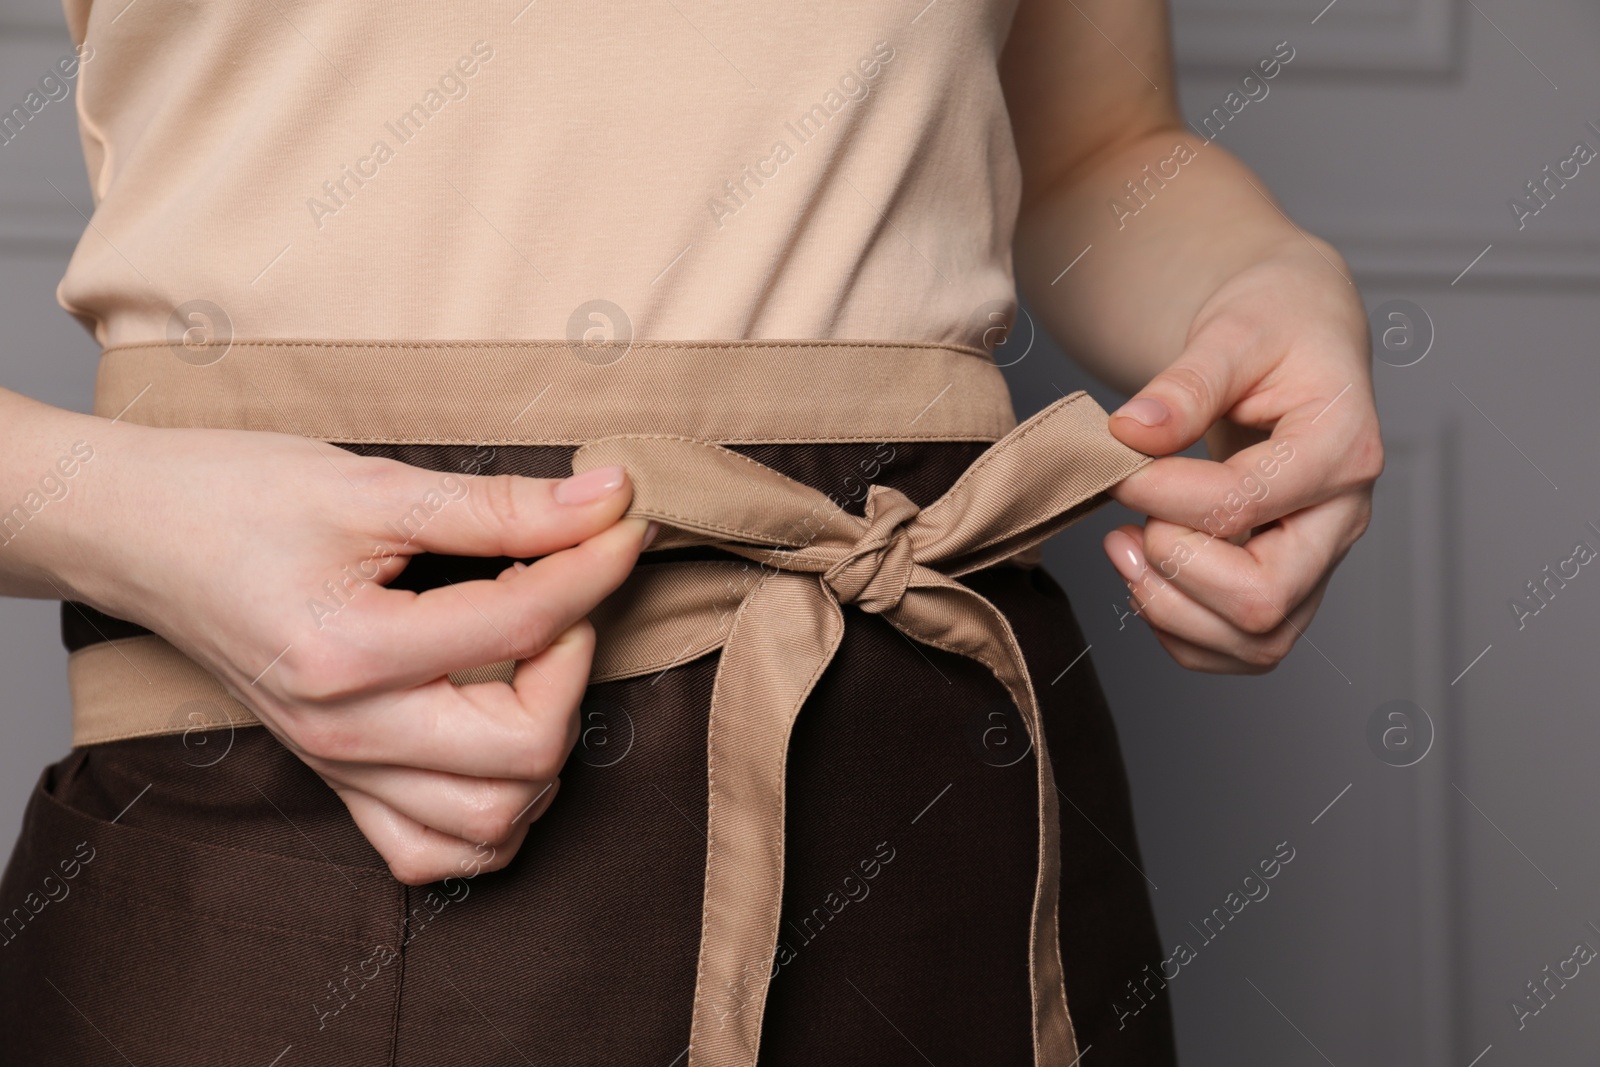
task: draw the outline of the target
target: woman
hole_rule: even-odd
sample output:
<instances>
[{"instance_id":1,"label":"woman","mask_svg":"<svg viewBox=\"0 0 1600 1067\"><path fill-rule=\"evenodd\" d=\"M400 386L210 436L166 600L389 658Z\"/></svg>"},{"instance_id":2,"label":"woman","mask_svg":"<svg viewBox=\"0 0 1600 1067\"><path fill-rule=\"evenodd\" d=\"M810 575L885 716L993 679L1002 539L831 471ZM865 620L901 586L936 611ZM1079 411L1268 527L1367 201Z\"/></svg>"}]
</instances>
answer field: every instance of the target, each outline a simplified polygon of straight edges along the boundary
<instances>
[{"instance_id":1,"label":"woman","mask_svg":"<svg viewBox=\"0 0 1600 1067\"><path fill-rule=\"evenodd\" d=\"M1180 124L1160 3L851 5L755 14L680 4L335 6L67 3L81 56L79 116L96 208L58 294L105 348L93 418L3 394L4 499L18 499L0 561L6 594L62 598L74 697L74 752L44 774L4 881L6 1026L27 1062L284 1063L972 1063L1170 1063L1170 1025L1115 737L1064 597L1030 562L1030 546L1109 494L1151 518L1108 534L1105 548L1167 651L1197 671L1268 670L1310 621L1333 567L1363 530L1381 461L1360 302L1335 251L1295 229L1241 164ZM1074 397L1019 430L987 349L1013 318L1017 282L1060 342L1133 399L1110 419ZM1157 459L1205 437L1217 459Z\"/></svg>"}]
</instances>

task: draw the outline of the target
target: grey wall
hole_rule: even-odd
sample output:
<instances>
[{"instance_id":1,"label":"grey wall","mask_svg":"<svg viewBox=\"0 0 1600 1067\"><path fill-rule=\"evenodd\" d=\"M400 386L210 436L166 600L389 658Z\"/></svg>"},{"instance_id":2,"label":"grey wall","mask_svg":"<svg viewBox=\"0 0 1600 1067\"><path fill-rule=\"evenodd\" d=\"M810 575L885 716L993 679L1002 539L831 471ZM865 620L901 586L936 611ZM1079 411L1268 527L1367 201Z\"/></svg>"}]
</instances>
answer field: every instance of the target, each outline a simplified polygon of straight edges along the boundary
<instances>
[{"instance_id":1,"label":"grey wall","mask_svg":"<svg viewBox=\"0 0 1600 1067\"><path fill-rule=\"evenodd\" d=\"M1179 0L1185 114L1197 120L1220 101L1246 65L1288 39L1297 57L1217 138L1254 164L1301 223L1333 239L1351 257L1369 309L1396 297L1418 304L1432 322L1433 346L1419 364L1376 367L1389 459L1372 530L1344 564L1307 642L1266 679L1193 676L1173 666L1137 620L1118 620L1126 591L1097 546L1101 532L1127 517L1108 509L1053 542L1048 561L1073 596L1120 722L1163 939L1175 944L1282 840L1297 851L1265 900L1251 905L1171 983L1186 1063L1454 1067L1587 1062L1600 1046L1600 976L1587 966L1519 1031L1509 1001L1582 939L1599 949L1600 852L1594 847L1600 719L1591 712L1600 581L1586 568L1520 631L1506 601L1583 539L1600 549L1600 502L1597 338L1600 334L1600 165L1587 167L1519 232L1506 200L1581 139L1600 149L1600 76L1594 70L1600 11L1576 0L1522 6L1510 0L1336 0ZM53 104L0 156L0 384L66 407L88 409L96 348L52 296L89 202L69 103ZM9 842L38 767L66 751L68 707L53 604L0 600L0 837ZM47 0L0 0L0 102L16 102L66 47L58 8ZM1424 708L1436 732L1426 756L1408 768L1382 762L1366 736L1375 709L1399 698ZM1009 371L1023 413L1090 383L1043 338Z\"/></svg>"},{"instance_id":2,"label":"grey wall","mask_svg":"<svg viewBox=\"0 0 1600 1067\"><path fill-rule=\"evenodd\" d=\"M1266 900L1249 906L1170 986L1188 1064L1480 1065L1592 1062L1600 1045L1600 975L1586 967L1520 1027L1510 1001L1584 943L1599 948L1600 854L1595 850L1600 726L1593 713L1600 586L1586 568L1520 631L1507 601L1582 540L1600 550L1600 476L1596 476L1600 254L1600 161L1587 167L1520 231L1506 201L1581 140L1600 150L1600 90L1600 9L1571 0L1532 5L1498 0L1334 3L1271 0L1177 0L1184 114L1196 122L1218 104L1251 61L1288 39L1297 53L1263 100L1247 105L1216 138L1253 164L1300 223L1334 240L1352 261L1369 310L1395 298L1419 304L1433 325L1433 348L1414 366L1375 365L1389 463L1370 532L1345 562L1309 636L1273 676L1244 680L1193 676L1171 665L1142 626L1118 627L1124 587L1098 551L1098 536L1127 515L1099 514L1053 543L1049 562L1073 596L1123 731L1146 862L1164 939L1200 943L1190 927L1217 905L1247 866L1286 838L1298 851ZM1389 766L1368 745L1368 722L1380 705L1401 698L1422 707L1436 729L1433 746L1415 766ZM1034 408L1082 381L1046 344L1011 369L1023 406Z\"/></svg>"}]
</instances>

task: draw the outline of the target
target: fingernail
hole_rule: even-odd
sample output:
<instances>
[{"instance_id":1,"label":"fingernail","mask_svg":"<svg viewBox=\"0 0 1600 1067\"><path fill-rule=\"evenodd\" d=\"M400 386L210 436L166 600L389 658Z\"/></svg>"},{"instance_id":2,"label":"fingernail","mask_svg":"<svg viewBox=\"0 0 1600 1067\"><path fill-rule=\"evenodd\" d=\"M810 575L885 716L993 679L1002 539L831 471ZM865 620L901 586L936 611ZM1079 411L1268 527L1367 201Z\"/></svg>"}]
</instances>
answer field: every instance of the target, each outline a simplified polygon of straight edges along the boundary
<instances>
[{"instance_id":1,"label":"fingernail","mask_svg":"<svg viewBox=\"0 0 1600 1067\"><path fill-rule=\"evenodd\" d=\"M1122 531L1114 531L1107 538L1107 547L1115 567L1125 580L1131 583L1139 578L1145 569L1145 563L1141 552L1132 538Z\"/></svg>"},{"instance_id":2,"label":"fingernail","mask_svg":"<svg viewBox=\"0 0 1600 1067\"><path fill-rule=\"evenodd\" d=\"M648 548L655 539L660 530L660 524L653 521L649 523L643 536L641 551Z\"/></svg>"},{"instance_id":3,"label":"fingernail","mask_svg":"<svg viewBox=\"0 0 1600 1067\"><path fill-rule=\"evenodd\" d=\"M513 566L514 570L518 573L528 570L528 565L520 561L514 561Z\"/></svg>"},{"instance_id":4,"label":"fingernail","mask_svg":"<svg viewBox=\"0 0 1600 1067\"><path fill-rule=\"evenodd\" d=\"M1115 412L1113 416L1125 416L1147 427L1152 427L1162 424L1169 418L1170 412L1163 402L1153 397L1139 397L1129 401Z\"/></svg>"},{"instance_id":5,"label":"fingernail","mask_svg":"<svg viewBox=\"0 0 1600 1067\"><path fill-rule=\"evenodd\" d=\"M625 479L622 466L613 465L598 468L570 477L558 483L553 490L553 497L559 504L574 505L590 503L609 495L620 487Z\"/></svg>"}]
</instances>

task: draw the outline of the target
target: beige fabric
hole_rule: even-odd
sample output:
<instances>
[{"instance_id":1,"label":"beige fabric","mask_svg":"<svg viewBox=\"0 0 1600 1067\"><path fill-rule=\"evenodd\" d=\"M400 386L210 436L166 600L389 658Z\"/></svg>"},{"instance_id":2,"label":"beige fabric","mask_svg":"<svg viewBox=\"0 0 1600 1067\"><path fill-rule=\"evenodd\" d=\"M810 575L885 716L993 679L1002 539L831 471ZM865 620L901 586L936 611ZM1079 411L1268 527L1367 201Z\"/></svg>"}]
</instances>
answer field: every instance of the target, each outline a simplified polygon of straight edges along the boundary
<instances>
[{"instance_id":1,"label":"beige fabric","mask_svg":"<svg viewBox=\"0 0 1600 1067\"><path fill-rule=\"evenodd\" d=\"M1040 835L1030 954L1035 1057L1037 1067L1069 1063L1078 1056L1067 1010L1059 945L1059 851L1055 785L1032 685L1020 649L1003 615L954 579L1030 549L1104 500L1103 491L1150 461L1109 436L1104 411L1079 392L1052 405L990 448L941 499L920 510L896 489L873 485L862 518L843 512L827 496L734 452L694 439L661 435L609 437L583 446L574 457L575 472L621 462L636 485L630 514L664 523L653 550L712 543L755 563L674 563L643 566L594 617L599 637L593 680L641 676L722 648L710 711L706 885L700 958L689 1054L689 1067L751 1067L755 1062L782 901L785 764L790 727L844 635L843 603L879 614L909 638L982 661L1010 693L1035 741ZM77 741L114 723L121 735L183 731L159 696L105 694L75 680ZM156 637L109 646L158 691L169 678L191 688L199 681ZM220 705L199 720L239 722L250 717L215 685L210 699ZM112 661L98 645L73 656L75 673L93 660L102 673Z\"/></svg>"},{"instance_id":2,"label":"beige fabric","mask_svg":"<svg viewBox=\"0 0 1600 1067\"><path fill-rule=\"evenodd\" d=\"M659 548L712 541L761 565L751 589L729 613L727 575L709 575L699 591L654 567L641 584L670 583L660 597L699 615L689 636L728 624L709 717L707 864L701 952L689 1057L690 1066L748 1067L756 1062L766 988L772 971L782 898L785 765L790 728L843 636L842 603L880 614L907 637L982 661L1009 690L1036 742L1040 840L1030 955L1036 1065L1069 1064L1077 1055L1065 999L1059 937L1059 850L1055 784L1026 663L1005 618L985 599L953 580L1041 542L1103 500L1102 492L1149 461L1109 436L1104 412L1082 392L1058 402L989 449L943 497L922 510L895 489L872 486L863 519L844 513L826 496L736 453L697 441L656 437L603 439L578 450L574 471L621 462L636 482L632 513L664 523ZM657 654L672 644L652 635L644 643ZM673 617L657 605L651 617Z\"/></svg>"},{"instance_id":3,"label":"beige fabric","mask_svg":"<svg viewBox=\"0 0 1600 1067\"><path fill-rule=\"evenodd\" d=\"M578 444L615 433L672 433L725 443L920 440L995 440L1015 425L1006 383L985 352L936 344L852 342L636 342L626 350L600 351L556 341L422 343L236 342L206 346L158 343L114 347L102 354L94 413L150 426L229 428L284 432L339 442Z\"/></svg>"},{"instance_id":4,"label":"beige fabric","mask_svg":"<svg viewBox=\"0 0 1600 1067\"><path fill-rule=\"evenodd\" d=\"M567 337L573 314L589 301L606 300L625 314L582 311L577 325L653 339L860 338L983 344L983 334L1015 312L1010 253L1020 188L1019 166L995 65L1017 0L930 4L864 0L818 6L617 0L605 4L408 0L373 5L242 0L63 0L73 38L93 48L75 97L94 204L77 203L91 218L57 293L105 346L166 338L175 309L202 300L220 308L234 337L421 339Z\"/></svg>"},{"instance_id":5,"label":"beige fabric","mask_svg":"<svg viewBox=\"0 0 1600 1067\"><path fill-rule=\"evenodd\" d=\"M218 679L158 636L142 636L97 643L69 654L68 678L73 710L73 747L140 737L237 726L260 725L253 713L230 695Z\"/></svg>"}]
</instances>

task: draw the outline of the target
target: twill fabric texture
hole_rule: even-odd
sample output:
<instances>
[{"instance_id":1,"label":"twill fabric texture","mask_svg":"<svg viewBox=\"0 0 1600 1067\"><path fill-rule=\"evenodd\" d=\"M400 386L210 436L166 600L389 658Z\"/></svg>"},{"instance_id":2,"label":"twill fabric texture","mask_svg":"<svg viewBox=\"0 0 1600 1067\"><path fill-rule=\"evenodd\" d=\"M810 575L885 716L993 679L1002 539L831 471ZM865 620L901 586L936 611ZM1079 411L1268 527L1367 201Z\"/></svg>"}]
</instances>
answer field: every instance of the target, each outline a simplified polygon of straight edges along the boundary
<instances>
[{"instance_id":1,"label":"twill fabric texture","mask_svg":"<svg viewBox=\"0 0 1600 1067\"><path fill-rule=\"evenodd\" d=\"M881 444L719 446L667 434L603 439L579 449L522 446L503 450L503 463L519 464L522 472L565 459L575 470L623 458L638 481L634 512L675 523L664 532L649 563L596 618L601 634L620 634L619 640L602 641L590 697L609 734L616 729L616 712L604 710L606 693L627 718L631 755L611 765L606 756L570 763L559 804L538 824L510 870L461 881L459 887L482 898L507 880L523 887L509 892L527 905L526 916L555 915L570 907L594 921L584 907L608 896L581 879L596 870L594 857L550 862L537 860L545 834L559 839L562 809L570 827L583 822L583 800L573 801L574 776L611 771L614 780L650 766L639 725L661 715L655 700L678 692L679 714L702 719L685 734L698 769L698 788L661 806L663 787L653 784L656 832L673 825L734 842L736 855L719 859L710 841L701 836L700 865L671 886L681 905L685 883L704 896L670 927L650 920L653 911L632 900L618 915L640 919L647 942L623 953L629 972L644 967L642 955L663 966L674 957L688 973L656 973L643 983L621 980L634 994L668 987L694 992L681 1016L661 1007L653 1040L668 1050L667 1061L685 1051L702 1064L805 1062L804 1049L845 1062L871 1048L878 1062L897 1062L908 1050L895 1028L911 1027L957 1062L995 1062L985 1057L1002 1047L1016 1050L1005 1062L1067 1062L1076 1052L1061 993L1082 998L1076 1021L1081 1032L1108 1029L1118 980L1137 976L1145 962L1155 959L1153 934L1140 876L1105 859L1087 860L1110 842L1131 856L1137 855L1114 739L1090 671L1082 671L1067 689L1052 685L1042 704L1032 691L1028 675L1067 678L1089 664L1061 674L1083 645L1059 592L1040 571L1004 564L1099 501L1099 489L1139 466L1142 459L1105 449L1098 469L1092 451L1074 476L1072 451L1065 461L1050 443L1052 430L1069 446L1104 434L1103 413L1081 396L1068 398L988 449L980 443L920 442L892 446L907 458L884 464ZM406 931L458 929L472 909L440 889L432 899L390 883L379 893L382 907L360 907L329 940L369 947L346 962L371 979L353 982L374 993L367 1002L396 999L391 1054L431 1032L453 1033L452 1026L432 1014L445 1008L424 992L421 1003L411 1000L413 961L426 950ZM275 745L263 731L231 726L229 730L143 738L81 747L42 781L29 822L43 825L83 811L61 799L73 796L63 777L100 790L92 769L126 751L189 767L195 750L219 751L225 735L228 755L213 766L238 773L253 759L274 760L258 751ZM888 888L895 860L912 854L895 843L910 834L932 835L920 828L948 800L937 777L953 790L961 779L978 784L981 809L994 802L996 780L973 782L978 773L1007 777L1007 803L974 818L965 802L947 837L927 846L942 857L943 873L878 897L903 901L884 908L884 944L875 932L823 941L821 915L844 925L853 888ZM634 1062L631 1054L612 1059L592 1026L545 1028L539 1020L566 1019L562 997L545 988L516 994L540 1032L522 1039L568 1062ZM619 981L605 961L618 924L601 923L584 938L567 937L563 988L587 1005L606 1000L594 986ZM736 743L726 762L757 771L740 789L754 790L754 797L734 795L723 807L735 820L718 825L718 792L731 784L706 775L706 736L712 737L711 759L717 760L715 719L729 717ZM727 597L729 567L745 575L733 612L724 612L701 649L672 643L683 633L705 632L705 618L684 629L683 617ZM1124 1061L1158 1063L1170 1040L1164 1015L1152 1011L1119 1042L1143 1058ZM337 1020L355 1011L356 997L318 989L324 1000L307 1000L300 1013L349 1038L378 1041L359 1028L337 1029ZM1057 790L1049 759L1039 759L1030 739L1042 736L1072 771L1059 788L1078 807L1072 833L1063 835L1054 805ZM355 449L448 470L460 451L447 446L350 445ZM425 556L409 579L425 585L460 578L501 561L450 561L429 565ZM843 509L819 488L871 469L879 475L863 498ZM844 844L837 836L815 843L817 826L864 827L863 818L877 827L874 841L847 834L859 855L821 857ZM1011 742L1024 751L1018 759L995 760L987 744L995 719L1011 722ZM855 758L831 768L844 748L827 740L826 724L843 715L850 744L868 755L868 767ZM722 464L739 469L748 493L696 490ZM134 829L165 810L146 796L105 832ZM198 892L218 905L201 913L222 913L230 888L188 884L202 880L192 872L178 892ZM822 994L798 976L825 968L807 961L833 958L830 993ZM501 989L527 968L511 965L476 969L477 976ZM19 850L6 886L27 884L25 851ZM754 632L758 619L769 636L753 646L741 642L740 619ZM333 812L315 810L311 822L337 826L342 808L328 795ZM653 834L654 847L617 858L626 865L660 853L664 839ZM845 1004L828 1000L847 992L854 1026L839 1028L836 1017ZM419 1031L403 1024L407 1002L430 1019ZM382 887L381 873L369 853L355 866ZM242 852L270 856L281 847L246 840ZM509 926L485 917L485 936L508 936ZM902 1008L892 1027L883 1027L884 999ZM1058 740L1062 734L1080 734L1092 743L1082 749ZM579 884L553 887L569 862ZM882 693L881 678L907 679L897 693ZM913 604L924 590L936 598L919 617ZM833 880L854 879L842 888L816 883L831 866ZM1066 857L1066 875L1055 881L1051 856ZM945 773L957 752L968 764L958 776ZM648 862L633 875L666 873L660 862ZM797 657L812 664L797 675L784 657ZM973 891L973 877L990 880L995 892ZM280 761L274 775L309 774ZM729 677L754 688L729 696ZM871 910L865 898L850 906L858 918ZM372 933L372 922L389 924L387 940ZM175 839L204 838L191 827L182 827ZM543 886L527 904L528 878ZM282 916L261 926L280 929L291 926ZM818 740L810 719L825 743L808 750L804 739ZM808 643L804 637L821 623L821 638ZM868 868L884 880L875 887L864 876ZM1102 1053L1120 1044L1107 1032ZM922 870L933 856L900 868ZM1036 484L1041 493L1019 493L1022 484ZM708 571L714 574L721 590L705 585ZM315 795L312 784L301 780L295 788ZM776 751L776 764L762 760L763 751ZM986 1015L980 1024L970 1013L974 1005ZM88 869L98 879L113 866ZM33 937L40 949L48 947L47 935ZM856 630L868 635L863 646L851 636ZM673 646L676 657L651 652ZM637 1047L641 1032L622 1039ZM761 604L759 598L778 594L775 603ZM774 872L777 879L763 884L763 872ZM674 772L685 788L685 767ZM300 1047L316 1047L307 1033ZM601 840L618 830L596 830ZM1078 1049L1094 1043L1080 1035ZM951 995L967 1007L957 1012ZM806 683L796 689L785 677ZM577 848L577 835L563 847ZM117 813L100 810L102 821ZM652 888L666 890L665 877Z\"/></svg>"}]
</instances>

